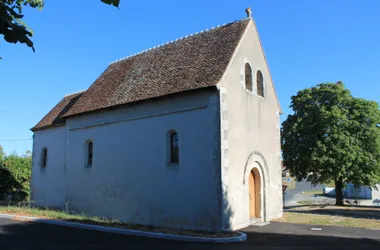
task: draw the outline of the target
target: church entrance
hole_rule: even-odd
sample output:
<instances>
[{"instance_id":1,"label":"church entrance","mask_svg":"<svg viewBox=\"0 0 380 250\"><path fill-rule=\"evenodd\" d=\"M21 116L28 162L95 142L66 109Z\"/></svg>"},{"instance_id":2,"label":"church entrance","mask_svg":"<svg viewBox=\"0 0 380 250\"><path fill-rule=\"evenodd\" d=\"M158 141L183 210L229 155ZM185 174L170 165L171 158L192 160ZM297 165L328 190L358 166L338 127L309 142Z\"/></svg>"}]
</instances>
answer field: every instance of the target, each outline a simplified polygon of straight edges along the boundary
<instances>
[{"instance_id":1,"label":"church entrance","mask_svg":"<svg viewBox=\"0 0 380 250\"><path fill-rule=\"evenodd\" d=\"M261 217L261 181L260 174L257 168L253 168L250 173L249 176L249 213L250 219L256 219Z\"/></svg>"}]
</instances>

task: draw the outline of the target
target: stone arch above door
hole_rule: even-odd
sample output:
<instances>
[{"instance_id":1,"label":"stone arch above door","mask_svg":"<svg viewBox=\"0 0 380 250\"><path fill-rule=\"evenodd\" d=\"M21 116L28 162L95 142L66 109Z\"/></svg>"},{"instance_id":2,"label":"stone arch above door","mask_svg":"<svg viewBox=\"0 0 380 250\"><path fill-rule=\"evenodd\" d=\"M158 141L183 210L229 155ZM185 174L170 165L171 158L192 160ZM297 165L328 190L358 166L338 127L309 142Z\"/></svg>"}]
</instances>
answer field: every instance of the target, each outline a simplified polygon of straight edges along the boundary
<instances>
[{"instance_id":1,"label":"stone arch above door","mask_svg":"<svg viewBox=\"0 0 380 250\"><path fill-rule=\"evenodd\" d=\"M257 162L260 167L260 169L259 169L263 177L266 186L266 183L269 183L269 178L268 167L266 162L265 159L262 154L256 151L253 151L249 156L245 164L244 168L243 185L244 185L247 183L250 171L252 170L253 164L255 162Z\"/></svg>"}]
</instances>

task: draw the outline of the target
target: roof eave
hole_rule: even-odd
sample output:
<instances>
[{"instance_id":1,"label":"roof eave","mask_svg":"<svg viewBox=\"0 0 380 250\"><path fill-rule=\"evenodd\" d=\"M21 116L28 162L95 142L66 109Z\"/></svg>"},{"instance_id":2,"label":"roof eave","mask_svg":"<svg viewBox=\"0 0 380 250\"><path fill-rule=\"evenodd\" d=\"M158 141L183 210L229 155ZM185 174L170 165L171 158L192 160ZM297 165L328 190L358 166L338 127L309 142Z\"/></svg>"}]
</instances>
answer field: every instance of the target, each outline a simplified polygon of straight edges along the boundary
<instances>
[{"instance_id":1,"label":"roof eave","mask_svg":"<svg viewBox=\"0 0 380 250\"><path fill-rule=\"evenodd\" d=\"M215 88L218 92L218 88L215 84L211 86L207 86L199 88L190 89L186 91L183 91L160 96L147 99L137 100L137 101L121 104L116 105L104 108L101 108L88 111L71 114L62 116L62 118L67 119L78 116L85 115L96 112L109 110L117 108L135 105L145 102L151 101L175 95L186 93L193 91L197 91L202 90Z\"/></svg>"},{"instance_id":2,"label":"roof eave","mask_svg":"<svg viewBox=\"0 0 380 250\"><path fill-rule=\"evenodd\" d=\"M30 129L33 132L39 131L52 128L58 127L66 125L66 123L60 123L58 124L50 125L39 127L34 127Z\"/></svg>"}]
</instances>

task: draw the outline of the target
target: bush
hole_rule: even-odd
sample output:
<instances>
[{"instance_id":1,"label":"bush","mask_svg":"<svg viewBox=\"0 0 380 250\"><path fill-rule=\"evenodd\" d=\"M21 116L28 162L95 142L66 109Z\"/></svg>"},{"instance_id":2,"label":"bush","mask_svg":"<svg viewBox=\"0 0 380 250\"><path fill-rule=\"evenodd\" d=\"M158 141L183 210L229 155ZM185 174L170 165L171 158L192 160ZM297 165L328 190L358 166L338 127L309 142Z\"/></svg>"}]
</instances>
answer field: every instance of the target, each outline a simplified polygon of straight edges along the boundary
<instances>
[{"instance_id":1,"label":"bush","mask_svg":"<svg viewBox=\"0 0 380 250\"><path fill-rule=\"evenodd\" d=\"M5 194L12 194L13 199L20 200L25 200L29 199L30 193L30 185L32 162L32 156L28 153L20 156L14 153L12 154L3 156L2 159L0 157L0 193Z\"/></svg>"}]
</instances>

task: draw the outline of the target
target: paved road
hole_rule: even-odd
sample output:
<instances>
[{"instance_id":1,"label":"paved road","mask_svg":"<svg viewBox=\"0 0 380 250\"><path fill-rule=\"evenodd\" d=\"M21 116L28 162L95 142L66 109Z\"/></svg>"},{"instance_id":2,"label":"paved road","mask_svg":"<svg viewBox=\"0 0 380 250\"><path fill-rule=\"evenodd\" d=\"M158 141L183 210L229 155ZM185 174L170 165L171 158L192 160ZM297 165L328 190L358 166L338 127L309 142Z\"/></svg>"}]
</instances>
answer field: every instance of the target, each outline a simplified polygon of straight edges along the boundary
<instances>
[{"instance_id":1,"label":"paved road","mask_svg":"<svg viewBox=\"0 0 380 250\"><path fill-rule=\"evenodd\" d=\"M297 201L311 201L314 203L319 204L323 204L327 202L335 203L335 200L324 196L314 197L310 195L303 195L302 192L307 191L315 190L319 190L322 191L324 187L324 185L322 185L312 186L310 182L302 181L301 182L297 182L294 189L293 190L289 189L285 191L285 206L292 206L299 205Z\"/></svg>"},{"instance_id":2,"label":"paved road","mask_svg":"<svg viewBox=\"0 0 380 250\"><path fill-rule=\"evenodd\" d=\"M89 250L154 249L177 250L185 249L188 250L204 249L211 250L220 250L277 249L342 249L346 250L369 249L380 249L380 231L370 230L329 227L323 227L322 231L311 231L309 226L298 225L279 223L271 223L270 225L262 227L251 227L244 230L248 236L248 242L228 244L205 244L171 241L119 235L86 230L33 223L15 221L4 219L0 219L0 250L7 250Z\"/></svg>"}]
</instances>

